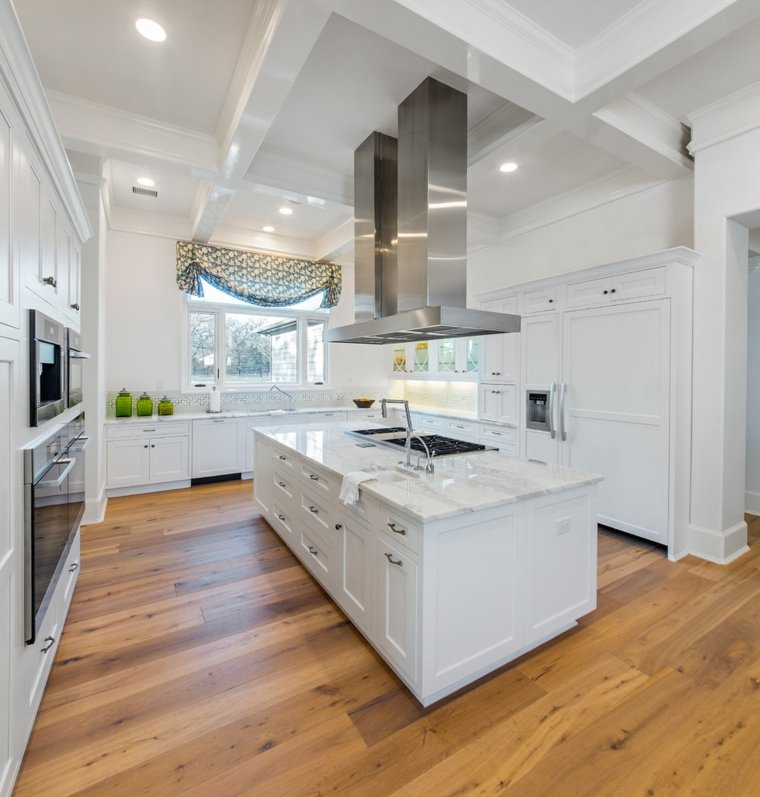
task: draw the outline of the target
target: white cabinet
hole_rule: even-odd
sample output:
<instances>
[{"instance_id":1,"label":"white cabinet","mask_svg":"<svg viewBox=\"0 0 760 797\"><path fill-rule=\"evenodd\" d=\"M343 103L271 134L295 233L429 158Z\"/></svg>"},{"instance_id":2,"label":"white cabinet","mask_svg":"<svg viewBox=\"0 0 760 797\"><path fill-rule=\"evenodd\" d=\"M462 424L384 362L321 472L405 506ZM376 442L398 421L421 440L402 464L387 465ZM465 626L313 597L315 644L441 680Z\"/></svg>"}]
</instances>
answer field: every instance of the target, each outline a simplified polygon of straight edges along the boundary
<instances>
[{"instance_id":1,"label":"white cabinet","mask_svg":"<svg viewBox=\"0 0 760 797\"><path fill-rule=\"evenodd\" d=\"M245 442L245 435L237 418L214 418L193 421L192 470L192 478L206 478L226 474L242 472L244 459L242 448Z\"/></svg>"},{"instance_id":2,"label":"white cabinet","mask_svg":"<svg viewBox=\"0 0 760 797\"><path fill-rule=\"evenodd\" d=\"M567 287L567 308L602 306L649 297L663 296L666 292L666 267L657 267L571 283Z\"/></svg>"},{"instance_id":3,"label":"white cabinet","mask_svg":"<svg viewBox=\"0 0 760 797\"><path fill-rule=\"evenodd\" d=\"M482 338L482 349L480 373L480 382L491 383L516 383L519 379L519 353L520 333L515 333L496 335L487 335ZM486 311L513 314L517 313L517 297L510 297L505 299L488 301L482 304L482 309Z\"/></svg>"},{"instance_id":4,"label":"white cabinet","mask_svg":"<svg viewBox=\"0 0 760 797\"><path fill-rule=\"evenodd\" d=\"M395 344L392 350L392 377L405 377L456 380L476 380L480 370L481 346L481 338L477 336L471 337Z\"/></svg>"},{"instance_id":5,"label":"white cabinet","mask_svg":"<svg viewBox=\"0 0 760 797\"><path fill-rule=\"evenodd\" d=\"M13 130L17 123L15 118L12 114L10 101L0 84L0 323L15 328L19 327L19 298L18 281L14 268L11 229L21 230L21 227L12 225L13 204L11 200L14 175L14 152L12 144Z\"/></svg>"},{"instance_id":6,"label":"white cabinet","mask_svg":"<svg viewBox=\"0 0 760 797\"><path fill-rule=\"evenodd\" d=\"M526 315L539 312L555 311L562 308L564 302L565 286L560 284L552 284L548 286L524 291L519 294L518 301L518 306L520 315Z\"/></svg>"},{"instance_id":7,"label":"white cabinet","mask_svg":"<svg viewBox=\"0 0 760 797\"><path fill-rule=\"evenodd\" d=\"M480 384L479 389L479 415L481 420L517 424L517 415L516 386L504 384Z\"/></svg>"},{"instance_id":8,"label":"white cabinet","mask_svg":"<svg viewBox=\"0 0 760 797\"><path fill-rule=\"evenodd\" d=\"M17 175L16 180L16 193L17 219L23 220L16 243L20 268L25 277L26 286L33 292L46 299L51 288L50 281L55 275L45 273L41 251L43 204L43 188L42 169L31 144L26 136L17 139L16 160Z\"/></svg>"},{"instance_id":9,"label":"white cabinet","mask_svg":"<svg viewBox=\"0 0 760 797\"><path fill-rule=\"evenodd\" d=\"M417 633L418 583L417 564L396 545L392 544L381 534L375 539L374 571L377 582L377 619L376 642L381 650L411 682L415 682L417 675Z\"/></svg>"},{"instance_id":10,"label":"white cabinet","mask_svg":"<svg viewBox=\"0 0 760 797\"><path fill-rule=\"evenodd\" d=\"M373 534L368 527L346 511L338 511L335 515L335 527L338 534L338 545L339 557L336 590L336 598L343 609L357 627L366 633L370 632L372 602L372 548Z\"/></svg>"},{"instance_id":11,"label":"white cabinet","mask_svg":"<svg viewBox=\"0 0 760 797\"><path fill-rule=\"evenodd\" d=\"M107 456L107 487L116 488L150 485L186 480L190 478L189 447L189 427L187 423L162 422L149 426L129 425L122 427L108 427Z\"/></svg>"},{"instance_id":12,"label":"white cabinet","mask_svg":"<svg viewBox=\"0 0 760 797\"><path fill-rule=\"evenodd\" d=\"M270 511L277 515L277 508L272 506L272 492L274 473L274 455L271 441L259 435L256 439L256 446L259 453L256 470L254 477L254 496L262 511L266 513ZM290 524L287 532L291 531ZM250 435L254 436L252 430Z\"/></svg>"}]
</instances>

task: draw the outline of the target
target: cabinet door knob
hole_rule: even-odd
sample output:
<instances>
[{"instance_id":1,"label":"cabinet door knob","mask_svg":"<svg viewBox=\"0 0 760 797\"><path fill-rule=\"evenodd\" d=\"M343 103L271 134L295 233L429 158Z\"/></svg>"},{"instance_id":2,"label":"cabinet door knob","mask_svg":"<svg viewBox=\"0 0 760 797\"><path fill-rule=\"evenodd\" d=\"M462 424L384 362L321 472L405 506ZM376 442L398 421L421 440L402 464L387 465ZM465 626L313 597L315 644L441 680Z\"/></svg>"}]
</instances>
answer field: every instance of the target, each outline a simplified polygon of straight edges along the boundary
<instances>
[{"instance_id":1,"label":"cabinet door knob","mask_svg":"<svg viewBox=\"0 0 760 797\"><path fill-rule=\"evenodd\" d=\"M406 530L402 528L396 526L394 522L388 522L387 524L390 529L395 533L402 535L406 535Z\"/></svg>"},{"instance_id":2,"label":"cabinet door knob","mask_svg":"<svg viewBox=\"0 0 760 797\"><path fill-rule=\"evenodd\" d=\"M338 523L335 524L335 529L338 530L342 529L342 524Z\"/></svg>"},{"instance_id":3,"label":"cabinet door knob","mask_svg":"<svg viewBox=\"0 0 760 797\"><path fill-rule=\"evenodd\" d=\"M610 293L614 294L615 292L616 294L616 289L614 288L613 287L610 291Z\"/></svg>"},{"instance_id":4,"label":"cabinet door knob","mask_svg":"<svg viewBox=\"0 0 760 797\"><path fill-rule=\"evenodd\" d=\"M41 648L41 653L46 653L52 648L55 643L55 638L51 636L47 636L44 641L48 644Z\"/></svg>"},{"instance_id":5,"label":"cabinet door knob","mask_svg":"<svg viewBox=\"0 0 760 797\"><path fill-rule=\"evenodd\" d=\"M554 301L554 299L549 299L548 301L549 303L553 303Z\"/></svg>"},{"instance_id":6,"label":"cabinet door knob","mask_svg":"<svg viewBox=\"0 0 760 797\"><path fill-rule=\"evenodd\" d=\"M54 277L51 276L43 278L43 283L55 288L56 286L57 288L57 281Z\"/></svg>"},{"instance_id":7,"label":"cabinet door knob","mask_svg":"<svg viewBox=\"0 0 760 797\"><path fill-rule=\"evenodd\" d=\"M310 545L309 547L308 545L308 550L312 555L317 556L318 556L318 552L319 553L317 549Z\"/></svg>"},{"instance_id":8,"label":"cabinet door knob","mask_svg":"<svg viewBox=\"0 0 760 797\"><path fill-rule=\"evenodd\" d=\"M146 443L144 446L145 450L146 449L149 447Z\"/></svg>"},{"instance_id":9,"label":"cabinet door knob","mask_svg":"<svg viewBox=\"0 0 760 797\"><path fill-rule=\"evenodd\" d=\"M151 444L151 448L155 448L156 447L155 444Z\"/></svg>"},{"instance_id":10,"label":"cabinet door knob","mask_svg":"<svg viewBox=\"0 0 760 797\"><path fill-rule=\"evenodd\" d=\"M608 290L606 288L604 291L603 289L603 294L606 295L608 294Z\"/></svg>"},{"instance_id":11,"label":"cabinet door knob","mask_svg":"<svg viewBox=\"0 0 760 797\"><path fill-rule=\"evenodd\" d=\"M395 560L393 559L391 554L386 552L387 553L384 553L385 556L391 564L399 566L403 566L403 562L400 560Z\"/></svg>"}]
</instances>

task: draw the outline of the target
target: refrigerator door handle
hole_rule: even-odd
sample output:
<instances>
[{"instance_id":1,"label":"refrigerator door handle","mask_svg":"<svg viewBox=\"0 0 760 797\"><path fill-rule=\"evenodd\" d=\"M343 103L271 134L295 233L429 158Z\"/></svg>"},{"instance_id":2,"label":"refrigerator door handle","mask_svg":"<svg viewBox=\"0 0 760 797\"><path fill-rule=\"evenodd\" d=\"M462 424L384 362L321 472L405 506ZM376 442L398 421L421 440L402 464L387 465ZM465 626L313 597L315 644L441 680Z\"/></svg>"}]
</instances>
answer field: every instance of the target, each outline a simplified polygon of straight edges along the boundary
<instances>
[{"instance_id":1,"label":"refrigerator door handle","mask_svg":"<svg viewBox=\"0 0 760 797\"><path fill-rule=\"evenodd\" d=\"M554 423L554 413L556 390L556 383L552 382L550 388L549 398L548 417L549 430L551 439L556 439L556 431Z\"/></svg>"},{"instance_id":2,"label":"refrigerator door handle","mask_svg":"<svg viewBox=\"0 0 760 797\"><path fill-rule=\"evenodd\" d=\"M560 439L564 442L567 438L565 423L565 400L567 387L565 383L561 383L559 393L559 421Z\"/></svg>"}]
</instances>

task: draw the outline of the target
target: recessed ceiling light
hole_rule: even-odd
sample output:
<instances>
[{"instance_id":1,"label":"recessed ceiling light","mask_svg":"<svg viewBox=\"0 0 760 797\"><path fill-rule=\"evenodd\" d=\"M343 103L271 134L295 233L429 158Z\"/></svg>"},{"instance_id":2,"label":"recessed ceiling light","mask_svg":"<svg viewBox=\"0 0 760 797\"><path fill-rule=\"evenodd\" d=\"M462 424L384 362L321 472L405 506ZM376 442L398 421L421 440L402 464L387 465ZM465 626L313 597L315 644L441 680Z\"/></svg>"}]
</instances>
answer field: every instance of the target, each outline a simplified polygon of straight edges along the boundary
<instances>
[{"instance_id":1,"label":"recessed ceiling light","mask_svg":"<svg viewBox=\"0 0 760 797\"><path fill-rule=\"evenodd\" d=\"M518 164L514 162L505 162L499 167L501 172L507 173L516 171L518 168Z\"/></svg>"},{"instance_id":2,"label":"recessed ceiling light","mask_svg":"<svg viewBox=\"0 0 760 797\"><path fill-rule=\"evenodd\" d=\"M268 225L262 228L263 231L267 233L273 233L275 230L274 226Z\"/></svg>"},{"instance_id":3,"label":"recessed ceiling light","mask_svg":"<svg viewBox=\"0 0 760 797\"><path fill-rule=\"evenodd\" d=\"M293 214L293 209L288 207L284 206L279 208L279 212L280 214L288 216Z\"/></svg>"},{"instance_id":4,"label":"recessed ceiling light","mask_svg":"<svg viewBox=\"0 0 760 797\"><path fill-rule=\"evenodd\" d=\"M166 33L163 27L158 23L148 18L141 18L135 21L135 27L140 34L147 39L154 42L163 42L166 38Z\"/></svg>"},{"instance_id":5,"label":"recessed ceiling light","mask_svg":"<svg viewBox=\"0 0 760 797\"><path fill-rule=\"evenodd\" d=\"M136 180L138 184L145 187L151 187L155 186L155 182L153 179L146 177L140 177Z\"/></svg>"}]
</instances>

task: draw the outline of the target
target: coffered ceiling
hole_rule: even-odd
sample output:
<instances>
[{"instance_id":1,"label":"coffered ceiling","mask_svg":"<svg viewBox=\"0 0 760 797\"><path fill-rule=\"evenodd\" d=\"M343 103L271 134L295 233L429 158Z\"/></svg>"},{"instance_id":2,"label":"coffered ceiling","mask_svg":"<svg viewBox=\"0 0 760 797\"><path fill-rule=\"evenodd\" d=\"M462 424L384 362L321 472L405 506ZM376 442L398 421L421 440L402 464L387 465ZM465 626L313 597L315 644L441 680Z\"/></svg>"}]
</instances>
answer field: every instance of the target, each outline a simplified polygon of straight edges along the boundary
<instances>
[{"instance_id":1,"label":"coffered ceiling","mask_svg":"<svg viewBox=\"0 0 760 797\"><path fill-rule=\"evenodd\" d=\"M690 112L755 82L759 75L760 4L753 0L321 0L136 0L13 0L66 147L98 164L107 183L109 224L114 228L320 257L347 255L352 248L353 150L373 130L396 134L396 105L429 74L467 93L469 101L469 240L474 248L569 208L574 211L670 179L689 176L693 165L685 150L683 123ZM151 43L136 34L133 21L142 15L157 20L168 32L165 43ZM154 179L157 198L131 191L139 176ZM503 161L516 161L519 170L506 175L498 170ZM278 212L284 205L294 212L287 217Z\"/></svg>"}]
</instances>

